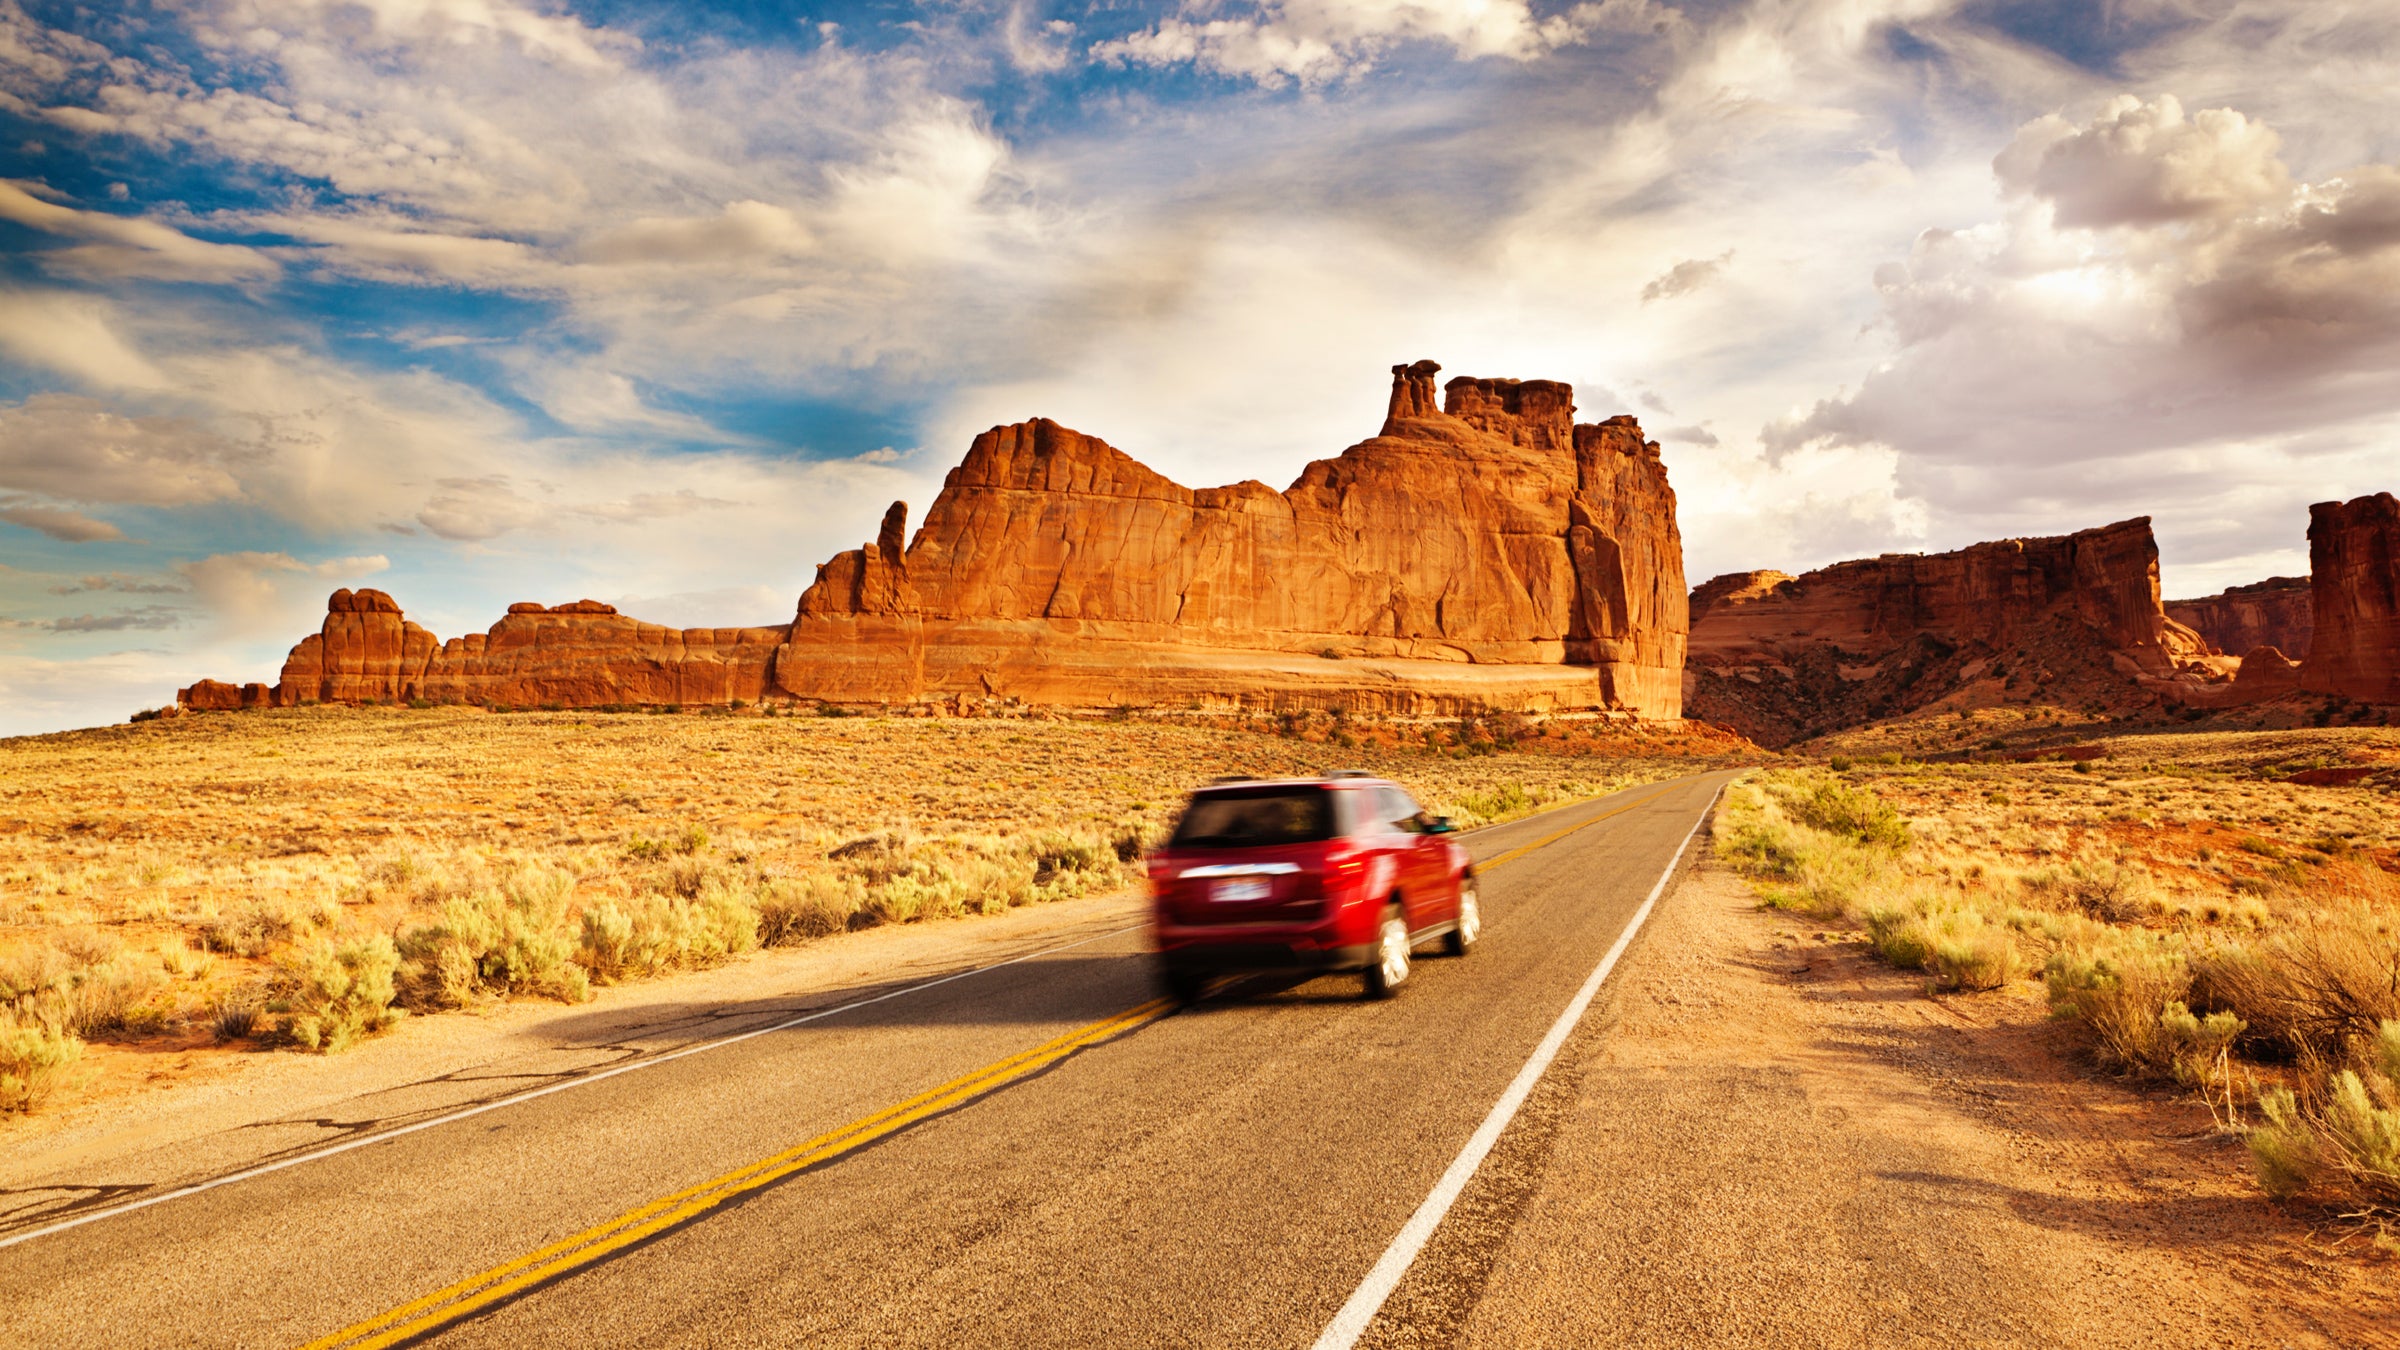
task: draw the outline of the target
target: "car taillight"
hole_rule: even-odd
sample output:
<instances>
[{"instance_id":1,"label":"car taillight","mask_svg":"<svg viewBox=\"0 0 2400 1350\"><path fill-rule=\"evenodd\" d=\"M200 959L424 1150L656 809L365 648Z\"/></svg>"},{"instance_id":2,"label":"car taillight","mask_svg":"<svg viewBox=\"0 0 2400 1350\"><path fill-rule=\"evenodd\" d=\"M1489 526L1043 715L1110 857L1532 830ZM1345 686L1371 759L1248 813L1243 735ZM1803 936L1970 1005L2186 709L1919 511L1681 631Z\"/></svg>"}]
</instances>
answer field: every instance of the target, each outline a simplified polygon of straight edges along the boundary
<instances>
[{"instance_id":1,"label":"car taillight","mask_svg":"<svg viewBox=\"0 0 2400 1350\"><path fill-rule=\"evenodd\" d=\"M1346 898L1356 885L1366 870L1368 859L1364 854L1343 854L1330 857L1319 879L1322 892L1329 898Z\"/></svg>"}]
</instances>

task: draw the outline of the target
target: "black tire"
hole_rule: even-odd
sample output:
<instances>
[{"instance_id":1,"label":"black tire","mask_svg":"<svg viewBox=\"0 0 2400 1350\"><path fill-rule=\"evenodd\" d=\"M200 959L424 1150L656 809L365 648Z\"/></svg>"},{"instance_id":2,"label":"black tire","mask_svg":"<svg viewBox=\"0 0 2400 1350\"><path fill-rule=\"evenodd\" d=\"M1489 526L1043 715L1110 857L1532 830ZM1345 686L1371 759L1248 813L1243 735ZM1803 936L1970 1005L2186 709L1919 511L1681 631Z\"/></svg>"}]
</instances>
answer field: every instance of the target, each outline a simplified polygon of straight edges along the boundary
<instances>
[{"instance_id":1,"label":"black tire","mask_svg":"<svg viewBox=\"0 0 2400 1350\"><path fill-rule=\"evenodd\" d=\"M1445 949L1452 957L1464 957L1472 948L1480 936L1480 912L1476 878L1472 872L1462 874L1459 884L1459 910L1455 926L1445 939Z\"/></svg>"},{"instance_id":2,"label":"black tire","mask_svg":"<svg viewBox=\"0 0 2400 1350\"><path fill-rule=\"evenodd\" d=\"M1190 1006L1201 1000L1207 984L1206 977L1196 972L1163 965L1159 970L1159 982L1166 995L1182 1005Z\"/></svg>"},{"instance_id":3,"label":"black tire","mask_svg":"<svg viewBox=\"0 0 2400 1350\"><path fill-rule=\"evenodd\" d=\"M1379 925L1376 951L1365 974L1364 987L1365 996L1370 999L1384 999L1393 996L1409 976L1411 967L1410 943L1406 921L1402 909L1396 904L1386 909Z\"/></svg>"}]
</instances>

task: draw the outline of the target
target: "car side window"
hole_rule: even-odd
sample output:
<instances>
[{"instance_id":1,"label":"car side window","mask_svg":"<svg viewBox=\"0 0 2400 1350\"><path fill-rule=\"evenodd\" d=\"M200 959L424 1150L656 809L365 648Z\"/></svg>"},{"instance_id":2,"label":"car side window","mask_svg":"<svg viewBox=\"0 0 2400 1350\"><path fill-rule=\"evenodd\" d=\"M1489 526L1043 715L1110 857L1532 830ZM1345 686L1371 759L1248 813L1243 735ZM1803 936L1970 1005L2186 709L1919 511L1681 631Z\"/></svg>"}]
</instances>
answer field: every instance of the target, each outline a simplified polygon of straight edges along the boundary
<instances>
[{"instance_id":1,"label":"car side window","mask_svg":"<svg viewBox=\"0 0 2400 1350\"><path fill-rule=\"evenodd\" d=\"M1418 821L1420 810L1404 791L1397 788L1382 788L1378 793L1380 808L1379 814L1392 830L1414 834L1422 831Z\"/></svg>"}]
</instances>

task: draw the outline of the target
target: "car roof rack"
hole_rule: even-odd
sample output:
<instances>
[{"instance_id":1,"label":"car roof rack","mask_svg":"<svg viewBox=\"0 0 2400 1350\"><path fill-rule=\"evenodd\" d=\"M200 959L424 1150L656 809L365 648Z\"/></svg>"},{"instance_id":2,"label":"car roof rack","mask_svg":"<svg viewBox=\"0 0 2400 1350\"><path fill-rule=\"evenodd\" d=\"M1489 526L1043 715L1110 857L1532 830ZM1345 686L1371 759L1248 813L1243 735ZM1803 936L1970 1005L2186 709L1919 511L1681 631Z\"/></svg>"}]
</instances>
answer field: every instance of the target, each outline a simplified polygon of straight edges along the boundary
<instances>
[{"instance_id":1,"label":"car roof rack","mask_svg":"<svg viewBox=\"0 0 2400 1350\"><path fill-rule=\"evenodd\" d=\"M1234 774L1236 775L1222 775L1211 778L1207 785L1212 786L1257 781L1253 775Z\"/></svg>"},{"instance_id":2,"label":"car roof rack","mask_svg":"<svg viewBox=\"0 0 2400 1350\"><path fill-rule=\"evenodd\" d=\"M1336 780L1347 779L1372 779L1380 776L1370 771L1356 769L1333 770L1327 775L1328 779Z\"/></svg>"}]
</instances>

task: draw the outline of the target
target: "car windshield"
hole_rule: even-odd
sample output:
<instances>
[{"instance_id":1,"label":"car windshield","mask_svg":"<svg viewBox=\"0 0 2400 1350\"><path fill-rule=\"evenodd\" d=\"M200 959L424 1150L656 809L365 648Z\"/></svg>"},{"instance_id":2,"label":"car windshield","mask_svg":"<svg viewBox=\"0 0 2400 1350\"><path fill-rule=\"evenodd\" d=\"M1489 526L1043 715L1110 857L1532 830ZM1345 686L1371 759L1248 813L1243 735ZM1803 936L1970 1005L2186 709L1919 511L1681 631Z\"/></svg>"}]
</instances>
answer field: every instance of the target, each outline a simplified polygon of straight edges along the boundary
<instances>
[{"instance_id":1,"label":"car windshield","mask_svg":"<svg viewBox=\"0 0 2400 1350\"><path fill-rule=\"evenodd\" d=\"M1274 786L1205 793L1193 798L1169 843L1175 847L1226 848L1315 842L1337 837L1335 814L1329 791L1315 786Z\"/></svg>"}]
</instances>

